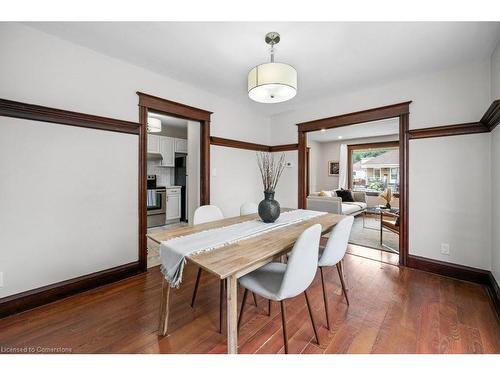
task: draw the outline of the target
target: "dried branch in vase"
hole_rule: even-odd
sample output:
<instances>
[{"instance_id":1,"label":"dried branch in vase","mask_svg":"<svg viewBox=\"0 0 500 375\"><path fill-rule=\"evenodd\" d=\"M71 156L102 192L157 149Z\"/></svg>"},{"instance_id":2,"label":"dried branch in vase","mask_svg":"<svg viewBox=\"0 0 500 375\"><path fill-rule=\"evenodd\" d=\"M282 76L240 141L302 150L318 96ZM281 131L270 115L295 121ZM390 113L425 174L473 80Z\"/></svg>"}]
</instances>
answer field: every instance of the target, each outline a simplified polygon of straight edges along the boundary
<instances>
[{"instance_id":1,"label":"dried branch in vase","mask_svg":"<svg viewBox=\"0 0 500 375\"><path fill-rule=\"evenodd\" d=\"M264 191L269 192L274 192L276 188L278 182L285 167L285 155L286 154L282 153L277 161L274 153L266 152L257 152L257 162L261 175L263 183Z\"/></svg>"}]
</instances>

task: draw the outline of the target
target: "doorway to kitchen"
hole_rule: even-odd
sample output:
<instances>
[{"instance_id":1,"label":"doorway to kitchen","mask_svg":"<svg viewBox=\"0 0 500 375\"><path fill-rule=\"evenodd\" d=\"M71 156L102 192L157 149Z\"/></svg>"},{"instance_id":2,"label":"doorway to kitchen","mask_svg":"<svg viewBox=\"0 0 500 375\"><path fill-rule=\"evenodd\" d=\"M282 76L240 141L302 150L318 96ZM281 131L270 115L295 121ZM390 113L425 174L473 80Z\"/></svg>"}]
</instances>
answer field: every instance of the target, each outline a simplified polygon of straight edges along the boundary
<instances>
[{"instance_id":1,"label":"doorway to kitchen","mask_svg":"<svg viewBox=\"0 0 500 375\"><path fill-rule=\"evenodd\" d=\"M141 139L145 146L144 151L140 156L141 164L141 177L144 193L139 205L141 246L138 254L142 271L159 264L159 250L157 245L147 240L146 233L167 226L185 226L191 221L195 209L201 205L209 204L210 188L209 184L210 152L210 120L211 112L153 96L138 92L139 100L139 116L142 130Z\"/></svg>"}]
</instances>

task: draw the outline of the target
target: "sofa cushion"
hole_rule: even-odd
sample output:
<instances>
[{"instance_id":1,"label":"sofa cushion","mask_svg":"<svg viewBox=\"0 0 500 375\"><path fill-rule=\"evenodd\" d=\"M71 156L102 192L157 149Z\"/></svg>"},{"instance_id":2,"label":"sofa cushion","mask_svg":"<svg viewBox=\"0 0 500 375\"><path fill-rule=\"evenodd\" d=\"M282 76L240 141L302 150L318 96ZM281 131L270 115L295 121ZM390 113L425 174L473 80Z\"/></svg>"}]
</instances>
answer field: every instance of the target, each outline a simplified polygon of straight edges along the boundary
<instances>
[{"instance_id":1,"label":"sofa cushion","mask_svg":"<svg viewBox=\"0 0 500 375\"><path fill-rule=\"evenodd\" d=\"M342 206L342 214L347 215L362 211L363 210L367 207L366 203L362 202L348 202L344 203L343 201Z\"/></svg>"},{"instance_id":2,"label":"sofa cushion","mask_svg":"<svg viewBox=\"0 0 500 375\"><path fill-rule=\"evenodd\" d=\"M319 196L324 197L332 197L332 192L330 191L322 191L324 190L320 191Z\"/></svg>"}]
</instances>

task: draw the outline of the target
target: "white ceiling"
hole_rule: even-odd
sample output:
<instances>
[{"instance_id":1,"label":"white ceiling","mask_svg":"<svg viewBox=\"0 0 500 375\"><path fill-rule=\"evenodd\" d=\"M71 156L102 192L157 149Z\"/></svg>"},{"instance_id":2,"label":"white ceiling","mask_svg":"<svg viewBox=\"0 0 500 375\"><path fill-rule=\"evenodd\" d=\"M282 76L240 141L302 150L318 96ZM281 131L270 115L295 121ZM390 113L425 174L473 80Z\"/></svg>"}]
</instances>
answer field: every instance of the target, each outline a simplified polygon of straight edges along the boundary
<instances>
[{"instance_id":1,"label":"white ceiling","mask_svg":"<svg viewBox=\"0 0 500 375\"><path fill-rule=\"evenodd\" d=\"M344 140L362 138L395 135L399 134L399 120L395 118L384 120L369 122L336 128L313 132L307 134L308 140L312 141L323 142L340 141Z\"/></svg>"},{"instance_id":2,"label":"white ceiling","mask_svg":"<svg viewBox=\"0 0 500 375\"><path fill-rule=\"evenodd\" d=\"M183 128L181 129L187 128L187 125L188 121L184 119L173 117L158 113L156 113L149 111L148 113L148 117L151 117L156 118L161 120L162 126L165 126L177 128Z\"/></svg>"},{"instance_id":3,"label":"white ceiling","mask_svg":"<svg viewBox=\"0 0 500 375\"><path fill-rule=\"evenodd\" d=\"M35 22L28 25L105 54L188 83L248 105L267 116L289 110L297 105L312 101L320 97L418 74L462 64L469 61L489 58L500 36L500 23L484 22L393 23L317 22L261 23L237 22L194 23L184 22ZM247 74L251 67L269 60L268 47L264 42L264 35L270 31L278 31L281 35L281 43L277 46L276 61L289 63L298 70L298 94L293 100L279 104L262 104L251 102L246 91Z\"/></svg>"}]
</instances>

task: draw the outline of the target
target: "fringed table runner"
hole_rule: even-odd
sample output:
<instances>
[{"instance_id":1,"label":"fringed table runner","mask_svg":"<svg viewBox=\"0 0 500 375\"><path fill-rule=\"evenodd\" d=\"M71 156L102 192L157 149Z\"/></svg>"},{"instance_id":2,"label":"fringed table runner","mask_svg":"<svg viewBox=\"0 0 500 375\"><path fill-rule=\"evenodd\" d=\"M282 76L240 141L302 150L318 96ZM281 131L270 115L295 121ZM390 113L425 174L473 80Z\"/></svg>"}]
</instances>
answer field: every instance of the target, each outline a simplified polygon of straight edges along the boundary
<instances>
[{"instance_id":1,"label":"fringed table runner","mask_svg":"<svg viewBox=\"0 0 500 375\"><path fill-rule=\"evenodd\" d=\"M279 228L326 214L326 212L322 212L299 209L294 211L283 212L277 220L273 223L265 223L259 219L255 219L223 227L211 229L175 238L161 242L160 250L161 270L171 287L178 288L182 280L183 269L186 262L186 256L212 250L238 242Z\"/></svg>"}]
</instances>

